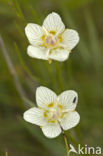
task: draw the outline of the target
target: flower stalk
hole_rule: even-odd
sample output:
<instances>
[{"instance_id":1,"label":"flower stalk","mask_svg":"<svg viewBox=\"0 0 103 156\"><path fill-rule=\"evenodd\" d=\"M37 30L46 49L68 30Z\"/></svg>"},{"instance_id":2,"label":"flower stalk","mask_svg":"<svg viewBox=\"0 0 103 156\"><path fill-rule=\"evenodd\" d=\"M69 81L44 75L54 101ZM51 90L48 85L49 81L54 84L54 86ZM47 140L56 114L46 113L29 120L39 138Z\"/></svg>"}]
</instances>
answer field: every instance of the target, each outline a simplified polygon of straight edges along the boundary
<instances>
[{"instance_id":1,"label":"flower stalk","mask_svg":"<svg viewBox=\"0 0 103 156\"><path fill-rule=\"evenodd\" d=\"M57 77L60 89L62 92L64 89L61 75L61 70L59 66L58 62L55 62L55 65Z\"/></svg>"},{"instance_id":2,"label":"flower stalk","mask_svg":"<svg viewBox=\"0 0 103 156\"><path fill-rule=\"evenodd\" d=\"M8 156L8 152L4 153L7 155L5 156Z\"/></svg>"},{"instance_id":3,"label":"flower stalk","mask_svg":"<svg viewBox=\"0 0 103 156\"><path fill-rule=\"evenodd\" d=\"M69 147L68 143L67 138L62 127L61 128L64 139L66 150L67 156L69 156Z\"/></svg>"}]
</instances>

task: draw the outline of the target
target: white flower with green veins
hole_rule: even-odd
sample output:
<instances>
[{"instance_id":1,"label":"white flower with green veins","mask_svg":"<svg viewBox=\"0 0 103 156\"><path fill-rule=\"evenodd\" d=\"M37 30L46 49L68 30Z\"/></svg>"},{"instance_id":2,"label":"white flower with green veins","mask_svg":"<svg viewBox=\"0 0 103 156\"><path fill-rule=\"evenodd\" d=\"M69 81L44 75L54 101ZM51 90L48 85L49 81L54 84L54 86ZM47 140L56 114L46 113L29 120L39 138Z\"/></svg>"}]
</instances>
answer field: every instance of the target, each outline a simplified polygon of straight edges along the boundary
<instances>
[{"instance_id":1,"label":"white flower with green veins","mask_svg":"<svg viewBox=\"0 0 103 156\"><path fill-rule=\"evenodd\" d=\"M39 108L34 107L24 112L24 116L23 116L25 120L33 124L40 126L45 136L49 138L54 138L58 136L62 132L62 128L64 130L66 130L70 129L74 127L78 124L80 120L80 116L79 115L75 110L78 100L78 96L76 92L72 90L69 90L65 91L58 96L51 90L45 87L41 87L38 87L36 91L36 100L38 107Z\"/></svg>"},{"instance_id":2,"label":"white flower with green veins","mask_svg":"<svg viewBox=\"0 0 103 156\"><path fill-rule=\"evenodd\" d=\"M46 60L50 61L52 60L63 61L67 60L72 49L76 46L79 41L79 37L78 33L74 30L70 29L65 29L65 26L62 21L60 16L57 13L53 12L48 15L44 21L42 26L40 26L37 24L30 23L26 25L25 32L29 41L31 45L28 46L27 51L28 55L34 58Z\"/></svg>"}]
</instances>

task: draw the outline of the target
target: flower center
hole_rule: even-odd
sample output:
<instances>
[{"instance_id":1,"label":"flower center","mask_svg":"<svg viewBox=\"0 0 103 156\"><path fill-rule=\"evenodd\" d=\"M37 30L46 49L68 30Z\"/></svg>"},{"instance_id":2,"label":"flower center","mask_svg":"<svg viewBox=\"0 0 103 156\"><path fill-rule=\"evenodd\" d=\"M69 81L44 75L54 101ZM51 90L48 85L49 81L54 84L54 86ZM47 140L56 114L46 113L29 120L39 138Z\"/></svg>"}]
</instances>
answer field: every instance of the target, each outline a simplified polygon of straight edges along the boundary
<instances>
[{"instance_id":1,"label":"flower center","mask_svg":"<svg viewBox=\"0 0 103 156\"><path fill-rule=\"evenodd\" d=\"M53 36L47 36L45 39L45 43L48 47L52 47L56 46L58 40L57 37Z\"/></svg>"},{"instance_id":2,"label":"flower center","mask_svg":"<svg viewBox=\"0 0 103 156\"><path fill-rule=\"evenodd\" d=\"M43 42L42 46L44 46L51 49L57 47L60 42L62 42L62 38L60 34L58 35L57 36L55 31L50 31L48 35L44 35L40 38L44 41Z\"/></svg>"},{"instance_id":3,"label":"flower center","mask_svg":"<svg viewBox=\"0 0 103 156\"><path fill-rule=\"evenodd\" d=\"M48 105L49 109L50 110L44 110L44 116L48 121L50 123L54 123L58 121L62 118L64 117L65 113L63 110L62 105L57 105L55 109L53 103L51 103Z\"/></svg>"}]
</instances>

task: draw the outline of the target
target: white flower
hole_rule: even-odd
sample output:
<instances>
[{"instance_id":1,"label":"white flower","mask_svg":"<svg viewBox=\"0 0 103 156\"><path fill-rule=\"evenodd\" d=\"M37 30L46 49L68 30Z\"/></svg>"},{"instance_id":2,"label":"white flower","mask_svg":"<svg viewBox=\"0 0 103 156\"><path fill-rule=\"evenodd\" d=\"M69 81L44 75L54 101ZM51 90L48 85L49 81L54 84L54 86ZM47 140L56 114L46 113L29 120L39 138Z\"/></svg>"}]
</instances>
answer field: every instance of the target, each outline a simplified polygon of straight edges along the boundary
<instances>
[{"instance_id":1,"label":"white flower","mask_svg":"<svg viewBox=\"0 0 103 156\"><path fill-rule=\"evenodd\" d=\"M65 29L65 26L62 21L60 16L57 13L53 12L48 15L44 21L42 26L40 26L36 24L31 23L27 24L26 29L25 27L25 32L29 41L31 45L29 45L27 51L28 55L34 58L48 60L52 60L63 61L67 60L72 49L76 46L79 41L79 37L78 33L74 30L70 29Z\"/></svg>"},{"instance_id":2,"label":"white flower","mask_svg":"<svg viewBox=\"0 0 103 156\"><path fill-rule=\"evenodd\" d=\"M65 130L71 129L71 128L76 126L79 122L80 121L80 117L78 113L75 110L78 100L78 96L76 92L72 90L69 90L65 91L58 96L51 90L45 87L38 87L36 93L36 100L38 107L38 108L35 107L28 110L24 113L24 119L29 122L33 124L35 124L41 127L43 132L46 137L50 138L54 138L61 134L61 130L62 132L61 127Z\"/></svg>"}]
</instances>

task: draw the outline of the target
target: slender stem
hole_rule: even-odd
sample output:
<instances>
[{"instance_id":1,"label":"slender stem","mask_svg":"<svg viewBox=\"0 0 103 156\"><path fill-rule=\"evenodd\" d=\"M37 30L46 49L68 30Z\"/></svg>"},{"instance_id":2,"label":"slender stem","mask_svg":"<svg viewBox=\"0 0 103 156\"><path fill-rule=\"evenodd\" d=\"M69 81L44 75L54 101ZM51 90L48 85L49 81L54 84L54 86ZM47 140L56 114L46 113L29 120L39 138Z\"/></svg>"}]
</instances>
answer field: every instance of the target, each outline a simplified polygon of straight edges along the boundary
<instances>
[{"instance_id":1,"label":"slender stem","mask_svg":"<svg viewBox=\"0 0 103 156\"><path fill-rule=\"evenodd\" d=\"M59 62L55 62L55 64L56 72L59 84L59 86L62 92L64 89L63 84L61 76L61 72L60 67L58 63Z\"/></svg>"},{"instance_id":2,"label":"slender stem","mask_svg":"<svg viewBox=\"0 0 103 156\"><path fill-rule=\"evenodd\" d=\"M66 150L67 156L69 156L69 147L67 139L63 129L62 128L61 126L62 133L63 135L66 148Z\"/></svg>"},{"instance_id":3,"label":"slender stem","mask_svg":"<svg viewBox=\"0 0 103 156\"><path fill-rule=\"evenodd\" d=\"M8 152L6 152L6 156L8 156Z\"/></svg>"},{"instance_id":4,"label":"slender stem","mask_svg":"<svg viewBox=\"0 0 103 156\"><path fill-rule=\"evenodd\" d=\"M69 155L69 147L66 136L64 134L65 147L66 145L67 156Z\"/></svg>"}]
</instances>

